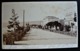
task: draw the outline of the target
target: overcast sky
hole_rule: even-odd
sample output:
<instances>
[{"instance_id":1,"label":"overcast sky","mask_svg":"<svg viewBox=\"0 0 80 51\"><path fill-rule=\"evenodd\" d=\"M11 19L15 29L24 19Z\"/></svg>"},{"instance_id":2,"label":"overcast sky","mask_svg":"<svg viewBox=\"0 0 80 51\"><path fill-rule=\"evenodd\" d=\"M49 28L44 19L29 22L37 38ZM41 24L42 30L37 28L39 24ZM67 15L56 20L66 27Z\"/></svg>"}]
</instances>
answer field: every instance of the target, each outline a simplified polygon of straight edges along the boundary
<instances>
[{"instance_id":1,"label":"overcast sky","mask_svg":"<svg viewBox=\"0 0 80 51\"><path fill-rule=\"evenodd\" d=\"M2 5L2 21L5 22L9 21L11 19L9 19L12 15L12 11L10 10L14 9L15 9L15 10L19 17L19 21L21 21L22 23L23 19L23 10L25 10L25 21L37 21L41 20L47 16L55 16L60 18L61 19L62 19L67 16L67 18L73 17L74 12L77 12L77 2L3 2Z\"/></svg>"}]
</instances>

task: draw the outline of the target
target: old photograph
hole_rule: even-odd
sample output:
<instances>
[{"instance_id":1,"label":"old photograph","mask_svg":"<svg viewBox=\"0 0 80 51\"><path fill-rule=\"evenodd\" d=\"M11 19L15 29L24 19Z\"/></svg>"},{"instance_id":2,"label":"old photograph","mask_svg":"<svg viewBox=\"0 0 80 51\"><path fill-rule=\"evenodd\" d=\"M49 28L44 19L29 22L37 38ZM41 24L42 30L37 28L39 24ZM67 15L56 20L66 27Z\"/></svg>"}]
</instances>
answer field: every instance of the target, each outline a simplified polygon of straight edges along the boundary
<instances>
[{"instance_id":1,"label":"old photograph","mask_svg":"<svg viewBox=\"0 0 80 51\"><path fill-rule=\"evenodd\" d=\"M2 35L1 33L2 39L2 48L5 49L35 49L50 48L69 48L78 47L78 17L77 2L75 1L54 1L52 2L3 2L2 5Z\"/></svg>"}]
</instances>

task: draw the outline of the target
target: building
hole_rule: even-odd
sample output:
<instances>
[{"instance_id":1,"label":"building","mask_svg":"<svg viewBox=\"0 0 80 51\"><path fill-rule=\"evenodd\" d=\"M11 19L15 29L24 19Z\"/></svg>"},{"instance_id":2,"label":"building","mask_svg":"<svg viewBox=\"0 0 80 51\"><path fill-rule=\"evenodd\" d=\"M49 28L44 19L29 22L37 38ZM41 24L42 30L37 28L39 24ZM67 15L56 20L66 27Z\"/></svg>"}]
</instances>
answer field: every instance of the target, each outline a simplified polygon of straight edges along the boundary
<instances>
[{"instance_id":1,"label":"building","mask_svg":"<svg viewBox=\"0 0 80 51\"><path fill-rule=\"evenodd\" d=\"M62 24L64 24L64 20L62 19L60 19L54 16L47 16L47 17L43 19L41 25L44 27L47 23L57 21Z\"/></svg>"}]
</instances>

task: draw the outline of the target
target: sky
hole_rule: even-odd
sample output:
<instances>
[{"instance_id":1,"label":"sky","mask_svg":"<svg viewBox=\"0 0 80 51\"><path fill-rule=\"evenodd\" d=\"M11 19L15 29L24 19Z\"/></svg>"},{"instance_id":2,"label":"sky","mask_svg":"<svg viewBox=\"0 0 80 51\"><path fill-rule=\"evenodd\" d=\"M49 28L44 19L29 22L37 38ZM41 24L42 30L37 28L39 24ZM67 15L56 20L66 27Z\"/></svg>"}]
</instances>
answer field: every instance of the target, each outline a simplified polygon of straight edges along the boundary
<instances>
[{"instance_id":1,"label":"sky","mask_svg":"<svg viewBox=\"0 0 80 51\"><path fill-rule=\"evenodd\" d=\"M61 2L3 2L2 5L2 22L7 22L11 19L8 19L12 17L12 9L15 9L15 11L19 17L18 21L19 20L21 23L23 20L23 10L25 10L25 20L26 22L31 21L38 21L42 20L46 17L49 16L53 16L57 17L61 19L67 18L68 19L74 16L72 15L76 12L77 14L77 2L72 2L68 1L70 2L65 1L67 2L63 2L59 1Z\"/></svg>"}]
</instances>

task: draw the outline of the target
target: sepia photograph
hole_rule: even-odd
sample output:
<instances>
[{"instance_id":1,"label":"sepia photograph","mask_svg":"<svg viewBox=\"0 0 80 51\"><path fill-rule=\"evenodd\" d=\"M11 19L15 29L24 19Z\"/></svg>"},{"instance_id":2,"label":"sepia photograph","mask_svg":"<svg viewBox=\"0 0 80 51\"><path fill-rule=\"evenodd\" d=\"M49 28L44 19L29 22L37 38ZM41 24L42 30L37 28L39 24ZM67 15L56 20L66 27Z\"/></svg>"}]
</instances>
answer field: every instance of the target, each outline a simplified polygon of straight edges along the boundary
<instances>
[{"instance_id":1,"label":"sepia photograph","mask_svg":"<svg viewBox=\"0 0 80 51\"><path fill-rule=\"evenodd\" d=\"M52 2L2 2L2 35L1 33L2 39L2 49L37 49L52 48L71 48L78 47L78 17L77 2L75 1L54 1Z\"/></svg>"}]
</instances>

